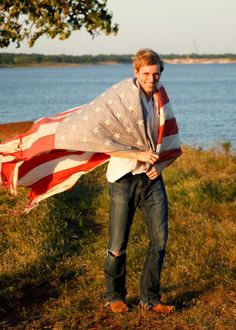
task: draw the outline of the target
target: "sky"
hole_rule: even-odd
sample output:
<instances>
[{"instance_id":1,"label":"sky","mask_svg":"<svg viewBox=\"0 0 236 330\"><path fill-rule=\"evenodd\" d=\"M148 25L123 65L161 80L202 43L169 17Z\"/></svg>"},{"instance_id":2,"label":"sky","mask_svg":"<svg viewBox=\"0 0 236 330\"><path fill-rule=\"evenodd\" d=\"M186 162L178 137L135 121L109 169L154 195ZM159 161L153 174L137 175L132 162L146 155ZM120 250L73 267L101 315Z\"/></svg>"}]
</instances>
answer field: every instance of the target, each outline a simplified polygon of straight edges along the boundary
<instances>
[{"instance_id":1,"label":"sky","mask_svg":"<svg viewBox=\"0 0 236 330\"><path fill-rule=\"evenodd\" d=\"M80 55L89 54L93 55L102 54L133 54L139 49L145 47L151 48L162 54L188 54L192 53L205 54L213 54L236 53L236 0L124 0L108 0L107 6L113 14L113 22L119 24L119 33L115 36L107 36L101 35L92 39L90 35L85 31L74 32L69 39L62 41L55 39L40 38L32 48L28 47L25 41L19 49L12 45L7 48L1 49L0 52L29 53L54 54Z\"/></svg>"}]
</instances>

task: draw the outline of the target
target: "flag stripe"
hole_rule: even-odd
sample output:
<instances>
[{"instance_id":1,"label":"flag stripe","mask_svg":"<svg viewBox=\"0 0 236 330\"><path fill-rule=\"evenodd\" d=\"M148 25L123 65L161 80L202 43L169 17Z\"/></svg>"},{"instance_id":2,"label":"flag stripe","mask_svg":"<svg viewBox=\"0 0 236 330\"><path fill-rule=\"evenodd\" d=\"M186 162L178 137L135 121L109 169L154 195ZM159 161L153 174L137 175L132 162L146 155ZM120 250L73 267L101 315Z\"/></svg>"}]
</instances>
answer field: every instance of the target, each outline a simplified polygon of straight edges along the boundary
<instances>
[{"instance_id":1,"label":"flag stripe","mask_svg":"<svg viewBox=\"0 0 236 330\"><path fill-rule=\"evenodd\" d=\"M66 169L56 173L51 174L45 177L33 184L28 187L32 189L31 198L31 202L33 201L36 196L43 194L48 190L52 189L54 186L58 185L64 181L72 175L72 174L79 173L83 174L98 166L106 161L111 157L105 154L94 154L87 163L77 166L73 168Z\"/></svg>"},{"instance_id":2,"label":"flag stripe","mask_svg":"<svg viewBox=\"0 0 236 330\"><path fill-rule=\"evenodd\" d=\"M94 154L92 158L94 162L93 164L94 165L89 168L87 172L81 170L79 173L78 171L75 173L70 172L66 173L69 175L64 176L62 180L59 180L59 178L55 178L55 182L54 183L50 189L46 189L45 192L38 193L36 188L35 190L32 184L32 190L29 197L30 198L29 203L26 209L27 211L34 207L38 204L38 202L48 197L53 195L64 191L70 188L74 185L81 175L86 173L92 170L106 162L107 162L110 157L110 156L103 154ZM43 182L43 178L38 183L35 188L39 185L45 184ZM58 177L61 174L57 173Z\"/></svg>"},{"instance_id":3,"label":"flag stripe","mask_svg":"<svg viewBox=\"0 0 236 330\"><path fill-rule=\"evenodd\" d=\"M156 162L159 163L160 163L167 160L171 158L175 158L180 156L182 152L181 148L176 148L178 149L173 149L164 151L160 153L159 158L160 159Z\"/></svg>"},{"instance_id":4,"label":"flag stripe","mask_svg":"<svg viewBox=\"0 0 236 330\"><path fill-rule=\"evenodd\" d=\"M79 155L73 155L73 154L58 158L55 159L42 164L36 165L23 176L20 177L18 181L18 185L21 186L29 186L36 182L43 177L46 172L48 175L56 173L69 168L71 169L83 164L84 164L90 160L92 154L90 153L85 152Z\"/></svg>"},{"instance_id":5,"label":"flag stripe","mask_svg":"<svg viewBox=\"0 0 236 330\"><path fill-rule=\"evenodd\" d=\"M76 152L73 152L73 153L66 150L52 150L51 152L47 154L43 154L38 156L36 156L23 163L20 169L19 174L19 179L20 179L28 173L31 169L41 165L44 164L46 164L51 161L60 159L61 158L72 155L80 155L84 153L80 151Z\"/></svg>"},{"instance_id":6,"label":"flag stripe","mask_svg":"<svg viewBox=\"0 0 236 330\"><path fill-rule=\"evenodd\" d=\"M164 87L162 85L157 93L158 100L158 104L159 112L160 110L165 104L169 103L169 98Z\"/></svg>"},{"instance_id":7,"label":"flag stripe","mask_svg":"<svg viewBox=\"0 0 236 330\"><path fill-rule=\"evenodd\" d=\"M158 144L161 144L162 142L163 137L164 137L177 134L178 132L178 128L177 123L175 118L171 118L173 119L166 120L164 125L160 126L158 130Z\"/></svg>"},{"instance_id":8,"label":"flag stripe","mask_svg":"<svg viewBox=\"0 0 236 330\"><path fill-rule=\"evenodd\" d=\"M31 146L25 149L24 148L21 150L11 154L17 158L17 160L26 160L31 158L41 153L46 152L51 149L54 149L54 139L55 135L53 133L52 135L48 135L37 138L37 140L33 142L33 140Z\"/></svg>"},{"instance_id":9,"label":"flag stripe","mask_svg":"<svg viewBox=\"0 0 236 330\"><path fill-rule=\"evenodd\" d=\"M172 135L164 137L161 144L160 143L157 147L158 152L160 153L165 150L175 149L179 147L180 143L179 139L179 135L177 133L176 135Z\"/></svg>"},{"instance_id":10,"label":"flag stripe","mask_svg":"<svg viewBox=\"0 0 236 330\"><path fill-rule=\"evenodd\" d=\"M11 180L14 170L16 166L16 163L8 162L10 163L2 163L1 170L1 180L4 185L8 188L10 189L11 185Z\"/></svg>"}]
</instances>

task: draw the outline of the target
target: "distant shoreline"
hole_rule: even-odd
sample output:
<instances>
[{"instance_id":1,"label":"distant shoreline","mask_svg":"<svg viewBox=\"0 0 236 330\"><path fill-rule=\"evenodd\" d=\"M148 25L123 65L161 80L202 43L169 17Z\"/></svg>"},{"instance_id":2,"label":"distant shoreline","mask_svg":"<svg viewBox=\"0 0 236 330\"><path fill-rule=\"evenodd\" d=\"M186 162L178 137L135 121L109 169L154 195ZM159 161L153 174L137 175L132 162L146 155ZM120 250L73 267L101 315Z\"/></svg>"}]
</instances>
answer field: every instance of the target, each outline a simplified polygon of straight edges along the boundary
<instances>
[{"instance_id":1,"label":"distant shoreline","mask_svg":"<svg viewBox=\"0 0 236 330\"><path fill-rule=\"evenodd\" d=\"M20 67L73 67L93 65L114 65L123 64L119 62L107 62L89 63L70 63L52 62L43 62L45 63L41 63L17 64L0 64L0 68ZM127 64L129 63L124 63Z\"/></svg>"},{"instance_id":2,"label":"distant shoreline","mask_svg":"<svg viewBox=\"0 0 236 330\"><path fill-rule=\"evenodd\" d=\"M192 58L188 57L190 58L182 58L168 59L164 59L164 62L170 64L221 64L236 63L236 59L226 58Z\"/></svg>"},{"instance_id":3,"label":"distant shoreline","mask_svg":"<svg viewBox=\"0 0 236 330\"><path fill-rule=\"evenodd\" d=\"M130 63L124 63L117 61L102 61L100 62L92 63L94 62L83 63L73 63L51 62L36 63L8 64L0 64L0 68L22 67L75 67L93 65L111 65L128 64L132 64ZM183 57L185 58L180 58L166 59L162 60L167 64L232 64L236 63L236 59L228 58L197 58Z\"/></svg>"}]
</instances>

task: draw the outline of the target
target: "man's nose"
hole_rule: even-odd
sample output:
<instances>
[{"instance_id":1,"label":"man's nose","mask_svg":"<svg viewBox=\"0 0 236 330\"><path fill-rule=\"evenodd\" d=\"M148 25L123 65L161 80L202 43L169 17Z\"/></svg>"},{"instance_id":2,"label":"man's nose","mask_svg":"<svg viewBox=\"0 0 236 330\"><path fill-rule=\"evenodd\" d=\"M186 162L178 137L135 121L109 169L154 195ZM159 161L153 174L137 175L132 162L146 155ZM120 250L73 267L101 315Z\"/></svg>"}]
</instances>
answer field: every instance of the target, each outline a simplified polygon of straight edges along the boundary
<instances>
[{"instance_id":1,"label":"man's nose","mask_svg":"<svg viewBox=\"0 0 236 330\"><path fill-rule=\"evenodd\" d=\"M151 75L150 74L148 81L151 83L155 83L155 76Z\"/></svg>"}]
</instances>

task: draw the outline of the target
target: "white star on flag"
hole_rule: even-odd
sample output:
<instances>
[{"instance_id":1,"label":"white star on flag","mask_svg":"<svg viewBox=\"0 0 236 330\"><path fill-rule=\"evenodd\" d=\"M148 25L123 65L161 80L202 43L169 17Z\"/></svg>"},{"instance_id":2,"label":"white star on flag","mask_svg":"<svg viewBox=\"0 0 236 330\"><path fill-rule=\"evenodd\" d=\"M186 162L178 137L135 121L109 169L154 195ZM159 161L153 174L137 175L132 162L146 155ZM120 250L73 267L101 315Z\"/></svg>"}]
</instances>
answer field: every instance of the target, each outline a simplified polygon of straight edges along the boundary
<instances>
[{"instance_id":1,"label":"white star on flag","mask_svg":"<svg viewBox=\"0 0 236 330\"><path fill-rule=\"evenodd\" d=\"M94 127L96 128L92 128L94 129L92 130L94 134L97 134L99 132L99 128L98 127Z\"/></svg>"},{"instance_id":2,"label":"white star on flag","mask_svg":"<svg viewBox=\"0 0 236 330\"><path fill-rule=\"evenodd\" d=\"M111 120L107 119L105 122L105 124L107 127L111 125Z\"/></svg>"},{"instance_id":3,"label":"white star on flag","mask_svg":"<svg viewBox=\"0 0 236 330\"><path fill-rule=\"evenodd\" d=\"M138 123L137 121L138 126L141 126L139 127L144 126L143 120L139 119Z\"/></svg>"},{"instance_id":4,"label":"white star on flag","mask_svg":"<svg viewBox=\"0 0 236 330\"><path fill-rule=\"evenodd\" d=\"M87 137L83 137L82 140L83 143L86 143L88 141Z\"/></svg>"},{"instance_id":5,"label":"white star on flag","mask_svg":"<svg viewBox=\"0 0 236 330\"><path fill-rule=\"evenodd\" d=\"M135 108L133 105L129 105L128 108L129 111L132 112L136 109Z\"/></svg>"},{"instance_id":6,"label":"white star on flag","mask_svg":"<svg viewBox=\"0 0 236 330\"><path fill-rule=\"evenodd\" d=\"M122 115L122 113L121 112L118 112L116 113L115 114L118 119L121 119Z\"/></svg>"},{"instance_id":7,"label":"white star on flag","mask_svg":"<svg viewBox=\"0 0 236 330\"><path fill-rule=\"evenodd\" d=\"M111 144L110 140L106 140L105 143L106 146L110 146Z\"/></svg>"},{"instance_id":8,"label":"white star on flag","mask_svg":"<svg viewBox=\"0 0 236 330\"><path fill-rule=\"evenodd\" d=\"M119 139L120 137L120 133L117 133L117 132L112 136L116 139Z\"/></svg>"},{"instance_id":9,"label":"white star on flag","mask_svg":"<svg viewBox=\"0 0 236 330\"><path fill-rule=\"evenodd\" d=\"M142 146L142 142L139 140L137 140L136 143L138 146Z\"/></svg>"},{"instance_id":10,"label":"white star on flag","mask_svg":"<svg viewBox=\"0 0 236 330\"><path fill-rule=\"evenodd\" d=\"M133 127L129 126L126 128L126 130L128 133L132 133L133 131Z\"/></svg>"}]
</instances>

